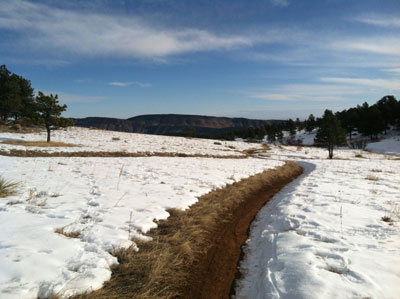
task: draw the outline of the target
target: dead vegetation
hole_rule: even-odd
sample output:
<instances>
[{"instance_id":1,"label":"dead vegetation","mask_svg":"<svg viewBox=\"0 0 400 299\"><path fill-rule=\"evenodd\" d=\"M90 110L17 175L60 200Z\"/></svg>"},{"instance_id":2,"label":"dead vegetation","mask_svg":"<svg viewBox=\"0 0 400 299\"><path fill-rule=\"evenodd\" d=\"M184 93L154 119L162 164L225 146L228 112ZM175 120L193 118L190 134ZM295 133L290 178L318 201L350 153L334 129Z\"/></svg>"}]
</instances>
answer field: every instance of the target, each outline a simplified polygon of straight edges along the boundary
<instances>
[{"instance_id":1,"label":"dead vegetation","mask_svg":"<svg viewBox=\"0 0 400 299\"><path fill-rule=\"evenodd\" d=\"M114 268L111 280L105 283L104 288L89 294L76 297L79 298L139 298L143 299L154 298L228 298L237 269L237 265L240 255L240 246L246 241L248 226L261 207L281 188L303 172L301 167L293 162L287 162L285 165L256 175L218 190L213 191L201 197L198 202L186 211L170 210L170 218L158 222L158 228L150 231L149 236L154 240L149 242L141 241L135 241L140 249L137 253L133 248L114 252L121 264Z\"/></svg>"},{"instance_id":2,"label":"dead vegetation","mask_svg":"<svg viewBox=\"0 0 400 299\"><path fill-rule=\"evenodd\" d=\"M80 234L81 233L75 232L66 232L65 233L64 228L58 228L54 230L54 232L62 235L68 238L79 238Z\"/></svg>"},{"instance_id":3,"label":"dead vegetation","mask_svg":"<svg viewBox=\"0 0 400 299\"><path fill-rule=\"evenodd\" d=\"M197 154L191 154L171 152L106 152L98 151L100 152L90 151L82 151L66 152L62 151L56 152L51 152L39 150L28 150L11 149L7 150L0 150L0 155L6 156L21 157L100 157L104 158L111 157L187 157L189 158L194 157L207 158L230 159L244 159L251 155L219 155Z\"/></svg>"},{"instance_id":4,"label":"dead vegetation","mask_svg":"<svg viewBox=\"0 0 400 299\"><path fill-rule=\"evenodd\" d=\"M386 216L381 217L381 220L388 223L393 223L394 221L390 216L384 215Z\"/></svg>"},{"instance_id":5,"label":"dead vegetation","mask_svg":"<svg viewBox=\"0 0 400 299\"><path fill-rule=\"evenodd\" d=\"M375 176L371 175L369 175L364 179L372 181L379 181L379 178Z\"/></svg>"},{"instance_id":6,"label":"dead vegetation","mask_svg":"<svg viewBox=\"0 0 400 299\"><path fill-rule=\"evenodd\" d=\"M0 198L10 196L16 193L18 188L20 185L20 183L18 182L7 180L0 176Z\"/></svg>"},{"instance_id":7,"label":"dead vegetation","mask_svg":"<svg viewBox=\"0 0 400 299\"><path fill-rule=\"evenodd\" d=\"M15 145L19 146L36 147L77 147L77 145L66 143L60 142L56 142L36 141L17 141L9 140L5 140L1 142L2 144Z\"/></svg>"},{"instance_id":8,"label":"dead vegetation","mask_svg":"<svg viewBox=\"0 0 400 299\"><path fill-rule=\"evenodd\" d=\"M30 124L30 125L25 124L11 121L0 121L0 132L4 132L13 133L17 132L20 133L38 133L44 130L44 127L39 125L34 125Z\"/></svg>"}]
</instances>

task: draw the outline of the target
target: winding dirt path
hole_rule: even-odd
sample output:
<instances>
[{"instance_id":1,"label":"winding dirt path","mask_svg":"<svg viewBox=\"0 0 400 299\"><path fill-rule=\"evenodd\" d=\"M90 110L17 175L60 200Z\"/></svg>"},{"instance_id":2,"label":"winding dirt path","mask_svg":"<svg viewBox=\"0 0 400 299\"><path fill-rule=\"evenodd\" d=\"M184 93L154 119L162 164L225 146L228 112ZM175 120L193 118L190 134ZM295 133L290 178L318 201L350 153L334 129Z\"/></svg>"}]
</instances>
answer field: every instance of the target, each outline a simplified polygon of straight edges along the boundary
<instances>
[{"instance_id":1,"label":"winding dirt path","mask_svg":"<svg viewBox=\"0 0 400 299\"><path fill-rule=\"evenodd\" d=\"M249 227L254 218L262 207L282 188L302 173L302 169L291 164L293 171L285 177L271 182L267 182L261 189L252 194L236 208L230 221L222 222L219 228L220 232L214 235L213 242L214 244L202 258L196 270L192 284L182 298L195 298L214 299L229 298L233 291L232 286L238 270L238 265L241 255L241 246L244 245L249 235Z\"/></svg>"}]
</instances>

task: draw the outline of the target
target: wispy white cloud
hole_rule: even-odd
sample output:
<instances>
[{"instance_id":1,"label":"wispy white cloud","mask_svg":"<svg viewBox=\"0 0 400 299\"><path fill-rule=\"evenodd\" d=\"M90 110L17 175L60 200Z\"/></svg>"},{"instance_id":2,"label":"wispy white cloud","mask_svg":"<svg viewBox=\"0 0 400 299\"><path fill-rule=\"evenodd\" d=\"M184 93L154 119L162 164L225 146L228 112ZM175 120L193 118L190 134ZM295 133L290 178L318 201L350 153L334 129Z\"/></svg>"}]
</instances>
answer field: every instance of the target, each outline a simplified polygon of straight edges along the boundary
<instances>
[{"instance_id":1,"label":"wispy white cloud","mask_svg":"<svg viewBox=\"0 0 400 299\"><path fill-rule=\"evenodd\" d=\"M285 0L270 0L273 5L283 7L287 7L289 5L289 1Z\"/></svg>"},{"instance_id":2,"label":"wispy white cloud","mask_svg":"<svg viewBox=\"0 0 400 299\"><path fill-rule=\"evenodd\" d=\"M63 10L39 4L17 0L15 1L0 2L0 28L18 32L21 37L19 41L26 48L32 48L38 50L49 49L77 54L94 55L114 55L122 57L153 58L157 59L170 55L201 51L220 50L229 50L253 45L254 41L252 37L244 35L226 35L218 34L205 30L190 28L171 29L158 27L148 24L144 20L137 17L127 17L94 13L90 14L73 11ZM5 42L1 47L6 47Z\"/></svg>"},{"instance_id":3,"label":"wispy white cloud","mask_svg":"<svg viewBox=\"0 0 400 299\"><path fill-rule=\"evenodd\" d=\"M294 96L289 94L275 93L255 93L251 95L252 98L269 100L278 101L293 101L297 99L293 97Z\"/></svg>"},{"instance_id":4,"label":"wispy white cloud","mask_svg":"<svg viewBox=\"0 0 400 299\"><path fill-rule=\"evenodd\" d=\"M337 50L348 51L370 52L371 53L379 54L396 56L400 56L400 37L398 36L395 37L391 36L387 36L383 37L372 37L365 39L360 38L356 38L339 41L335 41L331 43L332 47Z\"/></svg>"},{"instance_id":5,"label":"wispy white cloud","mask_svg":"<svg viewBox=\"0 0 400 299\"><path fill-rule=\"evenodd\" d=\"M371 15L367 15L356 17L355 20L359 22L367 24L376 26L389 28L391 27L396 28L400 28L400 17L398 16L382 15L373 14Z\"/></svg>"},{"instance_id":6,"label":"wispy white cloud","mask_svg":"<svg viewBox=\"0 0 400 299\"><path fill-rule=\"evenodd\" d=\"M376 87L391 90L400 90L400 80L390 79L384 79L376 78L378 79L360 78L356 78L336 77L324 77L320 79L322 82L333 83L345 84L350 85L358 85L372 87Z\"/></svg>"},{"instance_id":7,"label":"wispy white cloud","mask_svg":"<svg viewBox=\"0 0 400 299\"><path fill-rule=\"evenodd\" d=\"M308 102L330 102L345 101L349 95L356 95L361 93L359 89L356 89L350 86L326 84L288 84L284 85L281 85L270 88L262 92L250 93L251 98L273 101L279 101Z\"/></svg>"},{"instance_id":8,"label":"wispy white cloud","mask_svg":"<svg viewBox=\"0 0 400 299\"><path fill-rule=\"evenodd\" d=\"M356 100L361 101L366 97L376 100L386 94L391 94L400 90L400 80L390 79L377 79L357 78L335 77L323 77L319 79L320 83L308 84L291 84L279 85L257 92L248 93L248 97L271 102L283 102L292 103L293 107L306 105L308 103L326 102L330 105L334 105L334 103L341 103L342 106L349 102Z\"/></svg>"},{"instance_id":9,"label":"wispy white cloud","mask_svg":"<svg viewBox=\"0 0 400 299\"><path fill-rule=\"evenodd\" d=\"M146 87L150 87L151 85L150 83L146 83L135 81L131 81L129 82L109 82L108 85L113 86L119 87L136 86L144 88Z\"/></svg>"},{"instance_id":10,"label":"wispy white cloud","mask_svg":"<svg viewBox=\"0 0 400 299\"><path fill-rule=\"evenodd\" d=\"M267 61L293 66L322 67L344 67L395 68L400 67L400 36L395 36L391 34L383 34L379 36L374 35L368 36L368 32L361 35L348 34L343 36L337 33L311 32L297 30L292 32L293 39L281 37L283 39L275 42L281 44L278 52L275 47L270 50L266 47L256 51L251 50L247 50L245 55L239 56L239 59L246 59L263 62Z\"/></svg>"},{"instance_id":11,"label":"wispy white cloud","mask_svg":"<svg viewBox=\"0 0 400 299\"><path fill-rule=\"evenodd\" d=\"M386 72L400 74L400 68L389 68L387 69L382 70Z\"/></svg>"}]
</instances>

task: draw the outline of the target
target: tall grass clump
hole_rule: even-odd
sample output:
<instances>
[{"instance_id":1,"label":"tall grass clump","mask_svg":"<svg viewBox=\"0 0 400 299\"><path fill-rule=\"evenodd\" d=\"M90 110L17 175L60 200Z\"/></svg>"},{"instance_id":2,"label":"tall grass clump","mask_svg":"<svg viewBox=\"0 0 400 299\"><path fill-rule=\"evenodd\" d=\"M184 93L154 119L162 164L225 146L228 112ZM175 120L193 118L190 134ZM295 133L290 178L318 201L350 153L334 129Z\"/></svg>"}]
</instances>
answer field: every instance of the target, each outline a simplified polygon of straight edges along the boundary
<instances>
[{"instance_id":1,"label":"tall grass clump","mask_svg":"<svg viewBox=\"0 0 400 299\"><path fill-rule=\"evenodd\" d=\"M20 183L18 182L7 180L0 176L0 198L6 197L11 195L15 194L17 190L20 185Z\"/></svg>"}]
</instances>

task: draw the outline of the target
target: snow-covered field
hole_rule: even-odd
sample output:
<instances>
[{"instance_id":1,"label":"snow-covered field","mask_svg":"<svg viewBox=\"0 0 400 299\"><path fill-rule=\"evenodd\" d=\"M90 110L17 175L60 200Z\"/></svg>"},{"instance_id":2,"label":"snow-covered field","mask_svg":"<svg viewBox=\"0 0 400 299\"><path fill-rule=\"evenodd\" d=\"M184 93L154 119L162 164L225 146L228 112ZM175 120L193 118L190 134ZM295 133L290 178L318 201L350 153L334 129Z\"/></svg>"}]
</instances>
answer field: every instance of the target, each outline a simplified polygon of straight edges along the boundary
<instances>
[{"instance_id":1,"label":"snow-covered field","mask_svg":"<svg viewBox=\"0 0 400 299\"><path fill-rule=\"evenodd\" d=\"M269 158L286 158L299 161L305 170L304 174L285 188L268 204L262 209L252 225L250 238L245 249L245 257L241 264L241 270L245 275L236 288L238 298L399 298L400 292L400 195L400 161L386 158L382 155L363 153L366 158L355 158L356 151L344 150L334 152L342 159L328 161L319 158L327 153L319 149L287 147L273 147ZM394 222L384 222L381 217L388 217Z\"/></svg>"},{"instance_id":2,"label":"snow-covered field","mask_svg":"<svg viewBox=\"0 0 400 299\"><path fill-rule=\"evenodd\" d=\"M400 136L395 136L384 139L378 142L369 143L366 148L368 150L372 152L390 155L394 155L399 156L400 154Z\"/></svg>"},{"instance_id":3,"label":"snow-covered field","mask_svg":"<svg viewBox=\"0 0 400 299\"><path fill-rule=\"evenodd\" d=\"M143 235L151 228L156 226L155 220L168 218L168 209L175 208L185 209L196 202L198 197L212 190L254 174L284 164L280 161L251 159L176 158L171 157L121 158L24 158L0 156L0 176L9 180L21 182L18 193L0 200L0 298L45 298L53 295L64 296L99 288L111 275L110 266L116 264L117 260L110 254L116 249L135 245L131 238L147 238ZM129 144L153 138L155 144L176 145L178 140L182 145L178 148L180 152L196 151L200 153L208 154L208 147L213 142L178 138L172 138L134 134L115 134L127 140ZM104 143L107 150L119 150L118 143L112 141L113 149L108 143L115 132L101 132L100 136L96 135L100 131L86 130L85 138L77 143L85 143L93 147L98 144L98 151L103 149L100 145ZM8 134L0 134L1 138L16 138ZM232 143L238 148L245 148L242 144ZM73 239L55 232L57 229ZM34 139L30 134L23 139ZM96 138L94 142L90 143L90 138ZM135 148L142 148L139 143Z\"/></svg>"},{"instance_id":4,"label":"snow-covered field","mask_svg":"<svg viewBox=\"0 0 400 299\"><path fill-rule=\"evenodd\" d=\"M191 138L162 136L119 132L100 130L90 130L85 128L73 127L64 130L60 130L52 132L51 141L68 143L78 145L75 147L57 148L57 147L43 149L38 147L29 147L30 150L44 150L50 152L62 151L75 152L87 151L98 152L113 152L118 151L132 153L144 152L149 153L182 153L192 155L200 154L218 156L241 156L243 150L254 148L261 148L260 144L240 142L221 141L216 144L216 140L211 140ZM46 141L47 136L45 132L39 133L24 134L10 133L0 133L0 142L5 140L18 141ZM0 150L19 149L25 149L26 147L19 145L0 144Z\"/></svg>"},{"instance_id":5,"label":"snow-covered field","mask_svg":"<svg viewBox=\"0 0 400 299\"><path fill-rule=\"evenodd\" d=\"M242 266L246 275L237 288L238 298L396 298L400 291L400 230L399 226L400 182L400 161L394 157L356 150L338 150L334 152L336 160L327 160L327 150L308 147L294 147L272 146L271 150L258 158L236 159L158 157L126 158L24 158L0 156L0 177L21 182L18 193L0 200L0 298L33 298L57 295L61 297L98 288L111 277L110 266L118 263L111 253L119 247L136 246L130 238L146 238L145 233L156 225L155 220L168 217L168 208L187 208L203 194L232 182L283 164L285 160L299 161L305 169L305 174L281 191L259 214L251 232L251 237ZM55 133L53 140L81 145L77 148L51 148L50 151L116 151L139 152L172 152L208 155L240 155L240 151L261 146L239 142L221 142L217 144L212 140L203 140L101 131L77 128ZM45 140L45 134L0 133L0 140ZM22 148L23 147L1 144L0 149ZM386 215L395 222L385 222L380 219Z\"/></svg>"}]
</instances>

